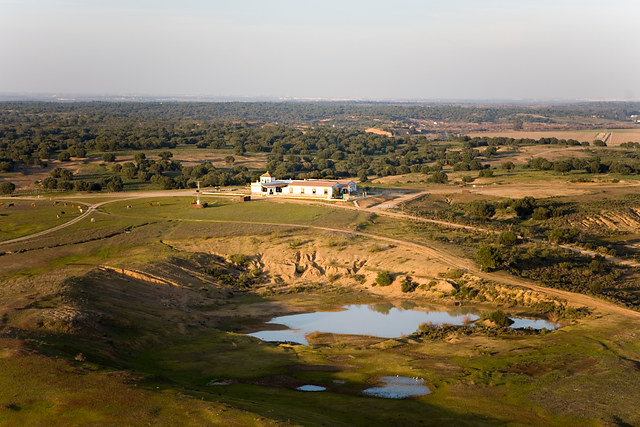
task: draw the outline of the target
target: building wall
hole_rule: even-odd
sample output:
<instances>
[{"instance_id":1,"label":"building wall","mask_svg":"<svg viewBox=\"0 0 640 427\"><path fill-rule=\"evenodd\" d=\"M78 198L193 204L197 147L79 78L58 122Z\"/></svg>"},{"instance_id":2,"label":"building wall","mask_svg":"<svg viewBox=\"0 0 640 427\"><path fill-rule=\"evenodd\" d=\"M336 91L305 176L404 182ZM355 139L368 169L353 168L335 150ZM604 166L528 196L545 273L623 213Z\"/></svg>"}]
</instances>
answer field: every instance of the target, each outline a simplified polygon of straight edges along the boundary
<instances>
[{"instance_id":1,"label":"building wall","mask_svg":"<svg viewBox=\"0 0 640 427\"><path fill-rule=\"evenodd\" d=\"M351 194L355 194L357 190L356 184L352 183L347 186L346 184L341 185L337 183L331 187L320 187L293 185L284 185L281 192L276 192L274 188L274 196L298 196L316 198L340 198L342 193ZM262 182L253 182L251 185L251 194L267 194L268 191L262 192ZM279 182L276 180L269 180L272 182Z\"/></svg>"},{"instance_id":2,"label":"building wall","mask_svg":"<svg viewBox=\"0 0 640 427\"><path fill-rule=\"evenodd\" d=\"M262 186L260 182L253 182L255 183L251 183L251 193L254 194L261 194L261 190Z\"/></svg>"},{"instance_id":3,"label":"building wall","mask_svg":"<svg viewBox=\"0 0 640 427\"><path fill-rule=\"evenodd\" d=\"M290 185L284 189L284 195L293 195L309 197L313 197L324 198L333 197L335 191L337 191L336 187L322 187L300 186Z\"/></svg>"}]
</instances>

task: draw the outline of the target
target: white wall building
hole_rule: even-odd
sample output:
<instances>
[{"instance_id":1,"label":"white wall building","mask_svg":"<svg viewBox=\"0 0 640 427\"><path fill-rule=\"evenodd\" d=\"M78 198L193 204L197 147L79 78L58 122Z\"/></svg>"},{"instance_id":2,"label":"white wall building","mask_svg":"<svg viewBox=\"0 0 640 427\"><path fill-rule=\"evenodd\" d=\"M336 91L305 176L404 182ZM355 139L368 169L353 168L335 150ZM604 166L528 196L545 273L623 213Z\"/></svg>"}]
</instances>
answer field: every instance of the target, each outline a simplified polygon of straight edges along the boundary
<instances>
[{"instance_id":1,"label":"white wall building","mask_svg":"<svg viewBox=\"0 0 640 427\"><path fill-rule=\"evenodd\" d=\"M357 184L350 180L275 180L268 172L260 176L260 180L251 184L251 193L255 195L268 196L283 196L327 199L348 199L350 195L357 193Z\"/></svg>"}]
</instances>

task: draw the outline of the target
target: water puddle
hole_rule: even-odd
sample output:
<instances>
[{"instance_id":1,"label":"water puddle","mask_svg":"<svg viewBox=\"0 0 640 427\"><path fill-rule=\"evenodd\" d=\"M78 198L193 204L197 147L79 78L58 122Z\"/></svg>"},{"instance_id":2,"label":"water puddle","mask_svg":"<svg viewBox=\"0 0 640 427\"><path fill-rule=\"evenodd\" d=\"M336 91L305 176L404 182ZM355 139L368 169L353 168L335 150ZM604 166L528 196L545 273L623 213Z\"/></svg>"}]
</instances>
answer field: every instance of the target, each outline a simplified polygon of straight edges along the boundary
<instances>
[{"instance_id":1,"label":"water puddle","mask_svg":"<svg viewBox=\"0 0 640 427\"><path fill-rule=\"evenodd\" d=\"M379 379L379 381L382 385L378 387L374 387L363 390L363 394L370 396L391 399L402 399L410 397L427 395L431 393L431 390L425 385L425 380L418 378L413 378L398 376L384 376Z\"/></svg>"},{"instance_id":2,"label":"water puddle","mask_svg":"<svg viewBox=\"0 0 640 427\"><path fill-rule=\"evenodd\" d=\"M314 385L303 385L298 387L297 386L296 390L307 392L319 392L324 391L327 389L325 387Z\"/></svg>"},{"instance_id":3,"label":"water puddle","mask_svg":"<svg viewBox=\"0 0 640 427\"><path fill-rule=\"evenodd\" d=\"M402 309L389 304L374 304L372 305L347 305L340 311L306 313L276 317L266 323L270 324L283 325L289 329L275 330L266 330L248 334L264 341L277 342L289 342L308 345L305 335L316 331L326 333L370 336L384 338L397 338L414 333L422 323L428 323L436 326L445 324L454 325L471 324L480 318L473 309L465 309L454 311L421 310L413 308ZM559 325L543 320L512 318L515 322L509 327L513 328L556 329Z\"/></svg>"}]
</instances>

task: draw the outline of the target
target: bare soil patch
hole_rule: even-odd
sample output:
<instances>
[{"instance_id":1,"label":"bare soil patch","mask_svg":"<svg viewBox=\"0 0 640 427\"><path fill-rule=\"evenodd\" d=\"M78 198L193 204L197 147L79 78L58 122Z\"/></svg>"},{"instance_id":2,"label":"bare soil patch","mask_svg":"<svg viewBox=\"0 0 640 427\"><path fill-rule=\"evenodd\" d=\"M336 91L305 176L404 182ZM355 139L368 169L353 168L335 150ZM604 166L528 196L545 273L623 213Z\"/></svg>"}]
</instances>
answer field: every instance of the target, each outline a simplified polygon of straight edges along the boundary
<instances>
[{"instance_id":1,"label":"bare soil patch","mask_svg":"<svg viewBox=\"0 0 640 427\"><path fill-rule=\"evenodd\" d=\"M519 139L524 138L538 139L543 138L573 139L581 142L585 141L590 142L594 140L603 138L610 134L606 142L610 146L616 146L628 141L640 142L640 128L635 129L617 129L613 131L601 130L588 130L584 131L566 130L534 131L500 131L472 132L467 135L473 137L503 137Z\"/></svg>"},{"instance_id":2,"label":"bare soil patch","mask_svg":"<svg viewBox=\"0 0 640 427\"><path fill-rule=\"evenodd\" d=\"M555 146L551 147L547 145L538 145L534 146L527 146L521 147L519 151L506 153L495 159L500 163L508 161L511 161L517 164L522 164L527 163L528 160L535 158L542 157L548 160L552 161L575 158L586 158L591 156L589 153L585 152L585 147L561 147Z\"/></svg>"}]
</instances>

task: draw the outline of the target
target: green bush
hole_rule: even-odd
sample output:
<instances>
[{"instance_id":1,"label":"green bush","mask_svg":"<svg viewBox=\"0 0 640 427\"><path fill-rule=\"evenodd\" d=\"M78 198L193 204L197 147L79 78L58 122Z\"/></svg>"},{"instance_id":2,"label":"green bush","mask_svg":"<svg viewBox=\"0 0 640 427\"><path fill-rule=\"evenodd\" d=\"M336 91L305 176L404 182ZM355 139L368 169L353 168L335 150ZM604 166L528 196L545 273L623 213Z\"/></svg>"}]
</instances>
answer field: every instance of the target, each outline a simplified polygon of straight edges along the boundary
<instances>
[{"instance_id":1,"label":"green bush","mask_svg":"<svg viewBox=\"0 0 640 427\"><path fill-rule=\"evenodd\" d=\"M504 161L501 165L501 168L504 170L511 170L515 168L515 164L513 162L509 161L505 162Z\"/></svg>"},{"instance_id":2,"label":"green bush","mask_svg":"<svg viewBox=\"0 0 640 427\"><path fill-rule=\"evenodd\" d=\"M393 281L393 279L389 271L384 270L379 272L378 273L376 279L376 283L381 286L389 286Z\"/></svg>"},{"instance_id":3,"label":"green bush","mask_svg":"<svg viewBox=\"0 0 640 427\"><path fill-rule=\"evenodd\" d=\"M11 182L6 181L1 183L0 184L0 194L11 194L15 190L15 186L16 185Z\"/></svg>"},{"instance_id":4,"label":"green bush","mask_svg":"<svg viewBox=\"0 0 640 427\"><path fill-rule=\"evenodd\" d=\"M580 230L574 227L572 228L559 228L551 230L548 234L548 238L550 242L558 244L574 242L580 233Z\"/></svg>"},{"instance_id":5,"label":"green bush","mask_svg":"<svg viewBox=\"0 0 640 427\"><path fill-rule=\"evenodd\" d=\"M418 285L418 284L412 281L411 277L407 276L402 280L401 285L401 290L403 293L407 293L412 292L415 290Z\"/></svg>"},{"instance_id":6,"label":"green bush","mask_svg":"<svg viewBox=\"0 0 640 427\"><path fill-rule=\"evenodd\" d=\"M500 267L502 262L502 253L500 249L496 247L488 245L481 246L476 254L476 259L480 266L483 271L491 271L496 269Z\"/></svg>"},{"instance_id":7,"label":"green bush","mask_svg":"<svg viewBox=\"0 0 640 427\"><path fill-rule=\"evenodd\" d=\"M486 315L486 319L494 323L499 327L507 327L513 323L513 321L501 310L497 310Z\"/></svg>"},{"instance_id":8,"label":"green bush","mask_svg":"<svg viewBox=\"0 0 640 427\"><path fill-rule=\"evenodd\" d=\"M437 171L439 172L434 172L427 180L428 182L433 183L438 183L445 184L448 182L448 178L447 174L441 171Z\"/></svg>"},{"instance_id":9,"label":"green bush","mask_svg":"<svg viewBox=\"0 0 640 427\"><path fill-rule=\"evenodd\" d=\"M501 233L500 234L498 240L500 245L507 246L512 246L516 244L517 242L517 234L511 231L506 231Z\"/></svg>"},{"instance_id":10,"label":"green bush","mask_svg":"<svg viewBox=\"0 0 640 427\"><path fill-rule=\"evenodd\" d=\"M536 199L530 196L527 196L522 199L518 199L513 202L511 206L515 211L518 217L522 219L526 218L532 214L536 206Z\"/></svg>"},{"instance_id":11,"label":"green bush","mask_svg":"<svg viewBox=\"0 0 640 427\"><path fill-rule=\"evenodd\" d=\"M494 206L490 203L483 201L473 201L469 206L469 210L473 218L482 220L486 220L494 216L496 211Z\"/></svg>"},{"instance_id":12,"label":"green bush","mask_svg":"<svg viewBox=\"0 0 640 427\"><path fill-rule=\"evenodd\" d=\"M452 279L458 279L462 277L464 273L461 270L457 269L452 269L448 271L447 272L445 276L446 277Z\"/></svg>"},{"instance_id":13,"label":"green bush","mask_svg":"<svg viewBox=\"0 0 640 427\"><path fill-rule=\"evenodd\" d=\"M538 207L533 210L532 217L532 219L537 220L545 220L549 218L551 214L550 210L544 207Z\"/></svg>"}]
</instances>

